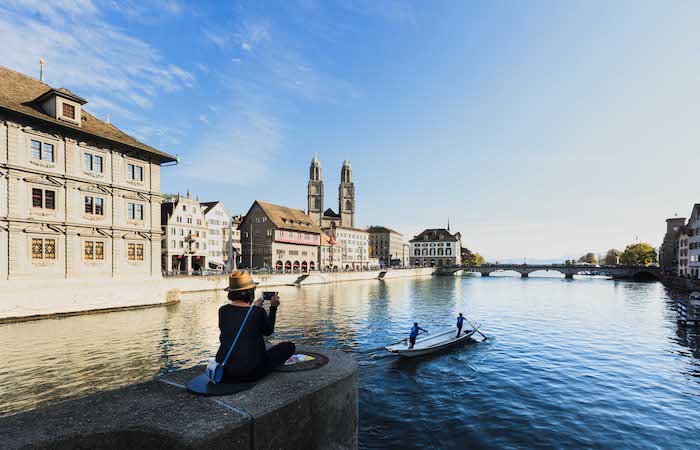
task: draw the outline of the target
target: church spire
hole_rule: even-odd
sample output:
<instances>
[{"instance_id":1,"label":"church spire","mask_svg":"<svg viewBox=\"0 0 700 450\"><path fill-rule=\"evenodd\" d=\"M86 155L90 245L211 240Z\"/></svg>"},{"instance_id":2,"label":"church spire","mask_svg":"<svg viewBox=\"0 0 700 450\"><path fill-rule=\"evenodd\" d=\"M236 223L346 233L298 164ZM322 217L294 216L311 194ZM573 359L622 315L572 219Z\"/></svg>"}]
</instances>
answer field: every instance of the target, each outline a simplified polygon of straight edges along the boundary
<instances>
[{"instance_id":1,"label":"church spire","mask_svg":"<svg viewBox=\"0 0 700 450\"><path fill-rule=\"evenodd\" d=\"M450 230L450 220L448 216L447 229L448 233Z\"/></svg>"}]
</instances>

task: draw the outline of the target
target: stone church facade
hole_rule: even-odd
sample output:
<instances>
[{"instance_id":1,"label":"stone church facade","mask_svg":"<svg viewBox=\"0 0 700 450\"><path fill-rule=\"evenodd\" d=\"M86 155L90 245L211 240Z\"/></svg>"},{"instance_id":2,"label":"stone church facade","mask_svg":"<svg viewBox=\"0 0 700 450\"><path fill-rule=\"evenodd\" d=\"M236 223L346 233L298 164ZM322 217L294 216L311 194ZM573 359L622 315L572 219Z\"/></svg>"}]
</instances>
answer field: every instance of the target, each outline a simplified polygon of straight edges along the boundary
<instances>
[{"instance_id":1,"label":"stone church facade","mask_svg":"<svg viewBox=\"0 0 700 450\"><path fill-rule=\"evenodd\" d=\"M176 158L140 142L106 122L99 120L82 109L86 101L65 89L55 89L37 79L0 67L0 280L33 280L111 278L161 278L160 252L162 235L160 220L162 196L160 192L160 167L162 163L176 162Z\"/></svg>"},{"instance_id":2,"label":"stone church facade","mask_svg":"<svg viewBox=\"0 0 700 450\"><path fill-rule=\"evenodd\" d=\"M341 179L338 191L338 210L336 212L330 208L324 210L324 185L322 175L322 169L320 161L316 154L311 162L310 171L307 193L307 213L320 228L346 227L351 228L355 228L355 214L356 210L355 197L355 187L352 178L352 168L349 161L346 159L343 164L341 170Z\"/></svg>"}]
</instances>

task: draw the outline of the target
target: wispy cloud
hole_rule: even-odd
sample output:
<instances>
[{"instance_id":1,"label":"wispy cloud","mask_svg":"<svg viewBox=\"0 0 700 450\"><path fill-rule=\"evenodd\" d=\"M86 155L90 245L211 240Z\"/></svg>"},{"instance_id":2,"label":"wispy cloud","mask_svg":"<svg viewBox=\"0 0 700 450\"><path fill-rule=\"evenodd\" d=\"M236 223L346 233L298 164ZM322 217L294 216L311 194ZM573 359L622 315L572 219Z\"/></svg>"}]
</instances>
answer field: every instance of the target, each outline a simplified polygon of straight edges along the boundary
<instances>
[{"instance_id":1,"label":"wispy cloud","mask_svg":"<svg viewBox=\"0 0 700 450\"><path fill-rule=\"evenodd\" d=\"M204 114L202 114L199 116L199 120L204 123L208 125L209 125L209 121L206 115Z\"/></svg>"},{"instance_id":2,"label":"wispy cloud","mask_svg":"<svg viewBox=\"0 0 700 450\"><path fill-rule=\"evenodd\" d=\"M138 108L148 108L152 106L152 99L162 91L170 92L194 86L195 75L174 64L163 64L158 50L145 42L135 38L108 22L101 10L89 0L49 2L30 0L20 2L10 0L0 5L0 34L3 38L3 44L0 48L0 57L4 65L25 73L34 74L38 73L38 58L43 58L46 62L45 70L47 83L56 86L64 86L76 90L101 92L103 100L118 99Z\"/></svg>"}]
</instances>

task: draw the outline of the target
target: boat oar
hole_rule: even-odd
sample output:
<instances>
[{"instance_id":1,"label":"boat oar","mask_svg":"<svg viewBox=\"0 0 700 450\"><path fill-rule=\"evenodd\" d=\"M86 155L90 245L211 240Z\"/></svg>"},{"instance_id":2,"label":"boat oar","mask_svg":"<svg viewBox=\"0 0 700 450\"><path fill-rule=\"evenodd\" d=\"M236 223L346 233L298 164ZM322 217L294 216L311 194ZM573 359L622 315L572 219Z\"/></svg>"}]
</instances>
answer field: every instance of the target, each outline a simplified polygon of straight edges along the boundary
<instances>
[{"instance_id":1,"label":"boat oar","mask_svg":"<svg viewBox=\"0 0 700 450\"><path fill-rule=\"evenodd\" d=\"M465 318L465 319L470 326L472 326L472 329L474 329L474 331L479 333L484 339L485 340L489 338L478 330L478 327L476 327L470 322Z\"/></svg>"},{"instance_id":2,"label":"boat oar","mask_svg":"<svg viewBox=\"0 0 700 450\"><path fill-rule=\"evenodd\" d=\"M397 345L398 344L403 343L405 344L408 340L410 338L405 338L395 343L388 345L389 346ZM424 333L419 333L418 335L426 333L428 333L427 329Z\"/></svg>"}]
</instances>

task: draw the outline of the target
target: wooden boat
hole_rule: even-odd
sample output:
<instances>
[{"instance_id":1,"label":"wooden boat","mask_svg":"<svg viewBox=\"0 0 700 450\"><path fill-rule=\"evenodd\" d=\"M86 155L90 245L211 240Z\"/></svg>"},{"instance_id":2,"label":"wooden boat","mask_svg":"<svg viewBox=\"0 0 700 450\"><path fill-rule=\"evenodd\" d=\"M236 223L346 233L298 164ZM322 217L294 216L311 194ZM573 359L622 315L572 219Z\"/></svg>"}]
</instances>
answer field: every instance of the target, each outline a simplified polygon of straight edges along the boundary
<instances>
[{"instance_id":1,"label":"wooden boat","mask_svg":"<svg viewBox=\"0 0 700 450\"><path fill-rule=\"evenodd\" d=\"M435 334L429 333L418 336L413 349L409 349L409 342L408 338L395 344L385 347L386 350L399 356L406 357L412 357L419 356L435 352L449 347L458 343L470 340L475 333L477 333L481 325L477 322L474 329L463 329L459 337L456 336L457 332L457 327L455 326Z\"/></svg>"}]
</instances>

